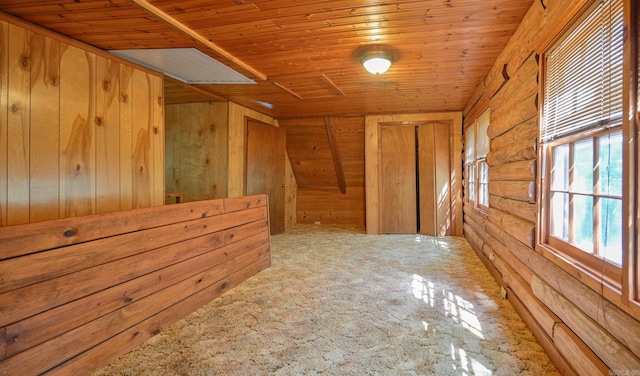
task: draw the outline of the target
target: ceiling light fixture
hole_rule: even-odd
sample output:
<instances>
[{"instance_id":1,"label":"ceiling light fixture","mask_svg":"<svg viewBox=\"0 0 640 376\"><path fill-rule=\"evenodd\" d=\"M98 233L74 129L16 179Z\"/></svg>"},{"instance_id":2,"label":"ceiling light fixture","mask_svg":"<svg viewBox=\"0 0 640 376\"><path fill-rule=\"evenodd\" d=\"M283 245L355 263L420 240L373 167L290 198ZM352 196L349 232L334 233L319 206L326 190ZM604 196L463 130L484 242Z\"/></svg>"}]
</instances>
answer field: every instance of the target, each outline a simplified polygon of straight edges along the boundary
<instances>
[{"instance_id":1,"label":"ceiling light fixture","mask_svg":"<svg viewBox=\"0 0 640 376\"><path fill-rule=\"evenodd\" d=\"M369 73L374 74L382 74L386 72L394 61L393 55L384 49L379 46L374 46L374 47L364 52L361 57L360 61L364 67Z\"/></svg>"}]
</instances>

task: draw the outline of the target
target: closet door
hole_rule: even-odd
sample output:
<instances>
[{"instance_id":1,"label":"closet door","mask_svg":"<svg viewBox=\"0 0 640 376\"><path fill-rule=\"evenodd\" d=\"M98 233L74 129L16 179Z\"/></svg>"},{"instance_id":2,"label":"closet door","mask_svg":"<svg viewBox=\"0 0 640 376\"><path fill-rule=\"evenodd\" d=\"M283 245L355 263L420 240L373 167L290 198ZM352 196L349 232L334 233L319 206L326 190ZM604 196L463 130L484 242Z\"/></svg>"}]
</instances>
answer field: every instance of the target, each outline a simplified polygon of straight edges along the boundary
<instances>
[{"instance_id":1,"label":"closet door","mask_svg":"<svg viewBox=\"0 0 640 376\"><path fill-rule=\"evenodd\" d=\"M417 132L419 161L418 165L419 185L419 233L432 236L443 236L451 234L450 170L450 137L448 124L432 123L418 126Z\"/></svg>"},{"instance_id":2,"label":"closet door","mask_svg":"<svg viewBox=\"0 0 640 376\"><path fill-rule=\"evenodd\" d=\"M382 233L393 234L417 234L416 167L415 126L398 126L381 126L381 215Z\"/></svg>"},{"instance_id":3,"label":"closet door","mask_svg":"<svg viewBox=\"0 0 640 376\"><path fill-rule=\"evenodd\" d=\"M249 118L247 122L246 159L246 195L267 193L269 200L269 217L271 234L277 234L285 232L285 197L284 192L286 153L285 130Z\"/></svg>"}]
</instances>

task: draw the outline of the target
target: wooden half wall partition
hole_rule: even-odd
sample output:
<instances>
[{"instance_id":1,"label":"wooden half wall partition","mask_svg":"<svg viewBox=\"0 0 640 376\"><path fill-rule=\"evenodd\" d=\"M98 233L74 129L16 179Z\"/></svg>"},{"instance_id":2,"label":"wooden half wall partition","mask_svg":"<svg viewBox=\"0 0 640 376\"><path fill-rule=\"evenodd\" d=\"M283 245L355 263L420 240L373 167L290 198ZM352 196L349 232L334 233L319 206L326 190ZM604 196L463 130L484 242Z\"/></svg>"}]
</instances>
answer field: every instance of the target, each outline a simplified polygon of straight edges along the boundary
<instances>
[{"instance_id":1,"label":"wooden half wall partition","mask_svg":"<svg viewBox=\"0 0 640 376\"><path fill-rule=\"evenodd\" d=\"M450 125L449 139L439 141L449 143L450 159L444 163L449 163L449 189L450 221L447 231L449 235L461 236L463 232L462 213L462 112L445 112L441 113L426 113L366 116L365 121L365 151L366 233L371 234L382 234L382 207L381 209L383 176L381 148L382 144L382 126L417 126L422 124L441 123Z\"/></svg>"},{"instance_id":2,"label":"wooden half wall partition","mask_svg":"<svg viewBox=\"0 0 640 376\"><path fill-rule=\"evenodd\" d=\"M0 230L0 374L15 375L73 375L90 374L253 275L270 266L270 239L268 223L268 199L265 194L137 209L4 227Z\"/></svg>"}]
</instances>

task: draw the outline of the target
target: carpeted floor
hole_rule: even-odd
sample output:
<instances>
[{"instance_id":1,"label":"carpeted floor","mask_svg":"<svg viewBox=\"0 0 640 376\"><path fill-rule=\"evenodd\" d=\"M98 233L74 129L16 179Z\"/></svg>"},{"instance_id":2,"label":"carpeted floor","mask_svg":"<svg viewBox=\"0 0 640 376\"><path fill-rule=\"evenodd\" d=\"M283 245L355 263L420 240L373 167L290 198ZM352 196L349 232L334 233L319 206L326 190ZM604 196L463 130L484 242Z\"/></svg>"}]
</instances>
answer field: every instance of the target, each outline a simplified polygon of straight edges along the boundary
<instances>
[{"instance_id":1,"label":"carpeted floor","mask_svg":"<svg viewBox=\"0 0 640 376\"><path fill-rule=\"evenodd\" d=\"M508 302L500 296L500 288L463 238L436 238L413 235L366 235L354 229L321 225L298 225L272 238L272 266L238 286L101 370L94 375L431 375L556 375L557 371Z\"/></svg>"}]
</instances>

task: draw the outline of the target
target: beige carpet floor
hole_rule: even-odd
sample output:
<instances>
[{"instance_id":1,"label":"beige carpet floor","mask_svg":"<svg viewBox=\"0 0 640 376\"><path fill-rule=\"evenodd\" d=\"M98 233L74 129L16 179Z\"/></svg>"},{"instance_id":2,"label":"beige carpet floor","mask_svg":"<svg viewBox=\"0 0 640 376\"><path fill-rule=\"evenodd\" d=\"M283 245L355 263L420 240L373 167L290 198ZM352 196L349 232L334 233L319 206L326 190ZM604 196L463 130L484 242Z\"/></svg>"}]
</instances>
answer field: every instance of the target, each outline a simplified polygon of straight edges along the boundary
<instances>
[{"instance_id":1,"label":"beige carpet floor","mask_svg":"<svg viewBox=\"0 0 640 376\"><path fill-rule=\"evenodd\" d=\"M366 235L356 229L321 225L298 225L272 238L272 267L251 278L99 371L94 375L453 375L557 375L556 369L506 299L501 298L499 287L465 240L457 237L437 238L414 235Z\"/></svg>"}]
</instances>

